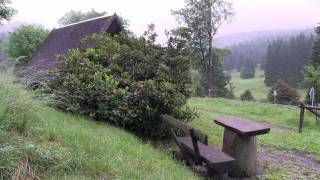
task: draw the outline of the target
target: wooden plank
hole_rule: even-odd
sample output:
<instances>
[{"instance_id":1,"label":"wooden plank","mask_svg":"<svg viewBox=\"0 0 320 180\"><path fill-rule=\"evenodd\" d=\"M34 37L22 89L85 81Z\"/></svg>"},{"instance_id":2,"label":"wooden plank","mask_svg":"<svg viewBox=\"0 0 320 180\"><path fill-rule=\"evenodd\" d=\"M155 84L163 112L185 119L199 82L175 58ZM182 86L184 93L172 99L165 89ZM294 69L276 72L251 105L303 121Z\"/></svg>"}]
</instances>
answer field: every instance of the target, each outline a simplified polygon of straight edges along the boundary
<instances>
[{"instance_id":1,"label":"wooden plank","mask_svg":"<svg viewBox=\"0 0 320 180\"><path fill-rule=\"evenodd\" d=\"M194 134L196 138L197 136L197 140L205 144L208 144L208 135L196 129L195 129L187 124L180 121L176 119L169 115L161 115L160 117L165 123L169 125L173 128L181 130L185 135L189 135L190 137L190 130L193 129L194 129Z\"/></svg>"},{"instance_id":2,"label":"wooden plank","mask_svg":"<svg viewBox=\"0 0 320 180\"><path fill-rule=\"evenodd\" d=\"M216 172L221 173L225 173L230 171L233 167L235 160L235 159L220 151L208 145L206 145L200 142L198 142L200 157L207 165L210 168L208 169L212 169ZM180 137L182 138L178 138L178 140L185 148L189 153L194 154L195 152L191 137Z\"/></svg>"},{"instance_id":3,"label":"wooden plank","mask_svg":"<svg viewBox=\"0 0 320 180\"><path fill-rule=\"evenodd\" d=\"M179 141L177 136L176 136L174 132L170 127L170 132L176 144L179 148L182 154L182 155L187 162L192 166L196 165L195 164L192 158L192 156L191 158L185 149Z\"/></svg>"},{"instance_id":4,"label":"wooden plank","mask_svg":"<svg viewBox=\"0 0 320 180\"><path fill-rule=\"evenodd\" d=\"M308 110L316 116L320 117L320 114L313 109L306 108L308 109Z\"/></svg>"},{"instance_id":5,"label":"wooden plank","mask_svg":"<svg viewBox=\"0 0 320 180\"><path fill-rule=\"evenodd\" d=\"M299 133L302 133L302 131L304 120L304 115L305 109L303 104L301 104L300 107L300 113L299 128Z\"/></svg>"},{"instance_id":6,"label":"wooden plank","mask_svg":"<svg viewBox=\"0 0 320 180\"><path fill-rule=\"evenodd\" d=\"M304 105L304 107L309 109L320 110L320 107L312 106L308 105Z\"/></svg>"},{"instance_id":7,"label":"wooden plank","mask_svg":"<svg viewBox=\"0 0 320 180\"><path fill-rule=\"evenodd\" d=\"M192 144L194 148L195 154L195 156L196 164L200 165L201 160L200 159L200 153L197 141L198 141L197 138L194 133L194 129L190 129L190 133L192 141Z\"/></svg>"},{"instance_id":8,"label":"wooden plank","mask_svg":"<svg viewBox=\"0 0 320 180\"><path fill-rule=\"evenodd\" d=\"M220 120L215 120L215 123L224 127L242 136L254 136L264 134L266 134L270 132L270 127L269 127L265 125L247 120L239 118L240 117L228 117Z\"/></svg>"}]
</instances>

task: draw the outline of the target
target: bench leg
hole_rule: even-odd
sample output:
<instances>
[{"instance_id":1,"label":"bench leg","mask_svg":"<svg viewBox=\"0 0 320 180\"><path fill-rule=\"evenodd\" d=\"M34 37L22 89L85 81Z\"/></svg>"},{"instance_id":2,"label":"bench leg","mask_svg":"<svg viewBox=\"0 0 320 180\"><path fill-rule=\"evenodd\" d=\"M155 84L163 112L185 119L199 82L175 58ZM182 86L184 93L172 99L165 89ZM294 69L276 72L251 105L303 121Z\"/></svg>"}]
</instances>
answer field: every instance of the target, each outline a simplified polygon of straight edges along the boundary
<instances>
[{"instance_id":1,"label":"bench leg","mask_svg":"<svg viewBox=\"0 0 320 180\"><path fill-rule=\"evenodd\" d=\"M223 152L227 154L236 159L235 165L232 171L230 171L229 175L235 177L249 177L254 176L256 175L257 161L257 155L256 136L246 137L239 136L235 133L226 129L225 129L224 133L223 146Z\"/></svg>"}]
</instances>

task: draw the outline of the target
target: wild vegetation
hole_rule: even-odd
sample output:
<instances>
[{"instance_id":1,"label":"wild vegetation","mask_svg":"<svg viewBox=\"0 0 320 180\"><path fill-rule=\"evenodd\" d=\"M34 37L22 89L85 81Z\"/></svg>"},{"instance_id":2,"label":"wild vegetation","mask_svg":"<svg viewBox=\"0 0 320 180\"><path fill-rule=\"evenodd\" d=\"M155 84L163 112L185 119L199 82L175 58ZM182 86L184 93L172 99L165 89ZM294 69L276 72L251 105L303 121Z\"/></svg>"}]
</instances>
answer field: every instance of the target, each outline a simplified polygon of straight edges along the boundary
<instances>
[{"instance_id":1,"label":"wild vegetation","mask_svg":"<svg viewBox=\"0 0 320 180\"><path fill-rule=\"evenodd\" d=\"M89 118L62 112L58 110L48 107L41 101L35 100L34 93L27 91L21 86L13 83L14 78L2 73L0 80L0 179L9 179L13 178L22 179L126 179L164 179L198 179L191 171L171 159L168 152L157 149L146 143L129 133L123 130L108 124L94 121Z\"/></svg>"}]
</instances>

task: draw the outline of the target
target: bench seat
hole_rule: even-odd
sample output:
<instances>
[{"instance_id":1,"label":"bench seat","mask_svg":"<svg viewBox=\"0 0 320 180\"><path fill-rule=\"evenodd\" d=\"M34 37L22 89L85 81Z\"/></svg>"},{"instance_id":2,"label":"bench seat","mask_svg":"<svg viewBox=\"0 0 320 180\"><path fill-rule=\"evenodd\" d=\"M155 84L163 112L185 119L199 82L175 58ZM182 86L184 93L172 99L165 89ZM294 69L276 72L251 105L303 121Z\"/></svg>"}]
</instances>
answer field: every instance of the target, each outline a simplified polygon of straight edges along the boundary
<instances>
[{"instance_id":1,"label":"bench seat","mask_svg":"<svg viewBox=\"0 0 320 180\"><path fill-rule=\"evenodd\" d=\"M219 173L226 173L231 170L234 164L235 160L235 159L224 153L212 147L213 146L206 145L198 141L197 143L199 148L200 158L205 162L209 169L211 169ZM179 137L177 138L179 142L188 152L189 153L194 154L195 152L191 137Z\"/></svg>"}]
</instances>

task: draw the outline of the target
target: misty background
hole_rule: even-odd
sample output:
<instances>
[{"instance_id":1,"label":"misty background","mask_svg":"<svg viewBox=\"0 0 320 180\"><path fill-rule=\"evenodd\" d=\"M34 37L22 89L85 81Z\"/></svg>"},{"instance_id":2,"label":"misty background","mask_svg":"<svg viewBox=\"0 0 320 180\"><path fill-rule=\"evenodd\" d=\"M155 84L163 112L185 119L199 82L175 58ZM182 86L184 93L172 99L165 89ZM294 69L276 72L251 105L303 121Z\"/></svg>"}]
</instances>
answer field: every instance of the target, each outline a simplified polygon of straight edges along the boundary
<instances>
[{"instance_id":1,"label":"misty background","mask_svg":"<svg viewBox=\"0 0 320 180\"><path fill-rule=\"evenodd\" d=\"M28 24L38 24L50 29L58 27L57 20L68 11L75 10L87 11L93 9L100 11L106 11L110 15L116 13L129 20L130 29L139 36L147 29L147 24L152 23L156 25L156 31L158 35L158 42L163 43L166 39L165 30L170 30L175 28L178 24L174 16L171 15L171 10L176 10L184 6L184 0L177 0L173 1L167 0L138 0L134 1L122 0L113 1L109 0L102 1L96 0L87 1L65 0L57 0L53 1L45 0L14 0L11 6L16 9L18 13L14 16L10 22L6 22L0 29L0 33L11 31L23 23ZM222 47L237 43L254 39L265 36L273 36L276 34L283 34L289 31L295 31L311 29L320 21L319 11L320 7L320 0L234 0L230 0L233 4L233 8L236 13L232 21L223 25L219 31L217 36L216 45Z\"/></svg>"}]
</instances>

